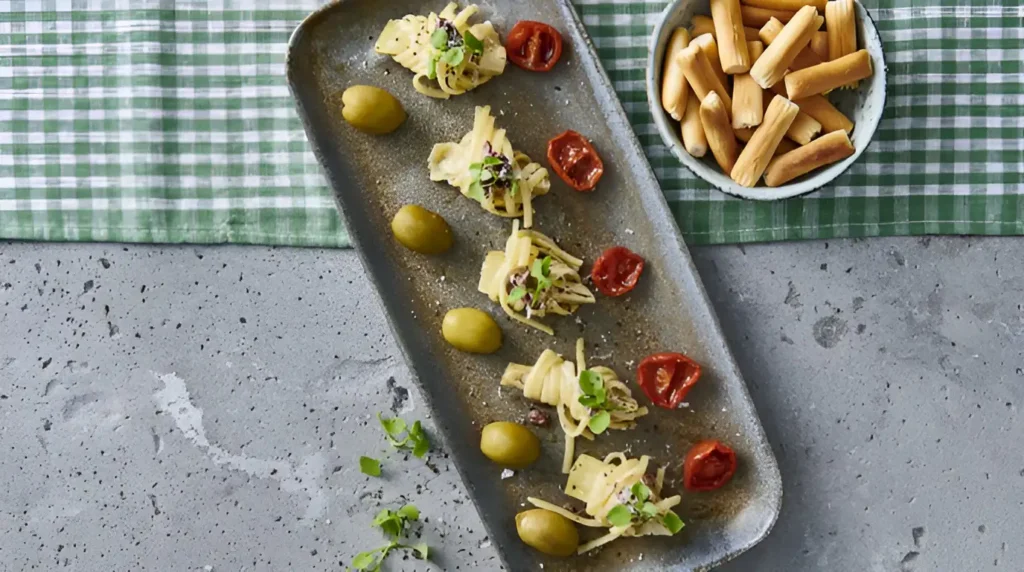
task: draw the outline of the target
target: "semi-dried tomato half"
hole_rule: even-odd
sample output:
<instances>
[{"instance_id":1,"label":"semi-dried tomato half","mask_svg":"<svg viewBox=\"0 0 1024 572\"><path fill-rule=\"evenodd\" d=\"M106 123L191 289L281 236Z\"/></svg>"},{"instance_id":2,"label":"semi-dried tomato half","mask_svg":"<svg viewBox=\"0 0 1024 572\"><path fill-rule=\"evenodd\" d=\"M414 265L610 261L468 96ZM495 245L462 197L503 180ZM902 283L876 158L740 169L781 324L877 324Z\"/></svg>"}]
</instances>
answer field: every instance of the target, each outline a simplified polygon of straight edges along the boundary
<instances>
[{"instance_id":1,"label":"semi-dried tomato half","mask_svg":"<svg viewBox=\"0 0 1024 572\"><path fill-rule=\"evenodd\" d=\"M531 71L540 71L545 72L551 70L560 58L563 47L563 40L561 34L553 27L544 23L533 21L520 21L511 29L506 42L506 52L508 59L521 68Z\"/></svg>"},{"instance_id":2,"label":"semi-dried tomato half","mask_svg":"<svg viewBox=\"0 0 1024 572\"><path fill-rule=\"evenodd\" d=\"M577 191L589 191L593 189L603 174L604 170L603 162L590 142L577 132L568 130L549 141L547 155L551 167L560 178Z\"/></svg>"},{"instance_id":3,"label":"semi-dried tomato half","mask_svg":"<svg viewBox=\"0 0 1024 572\"><path fill-rule=\"evenodd\" d=\"M737 463L736 454L731 448L716 440L705 440L694 445L690 450L685 458L683 484L687 490L696 491L708 491L720 488L730 480L736 471Z\"/></svg>"},{"instance_id":4,"label":"semi-dried tomato half","mask_svg":"<svg viewBox=\"0 0 1024 572\"><path fill-rule=\"evenodd\" d=\"M597 289L606 296L620 296L629 292L635 287L644 268L645 260L637 254L622 246L614 246L604 251L596 261L591 274L592 281Z\"/></svg>"},{"instance_id":5,"label":"semi-dried tomato half","mask_svg":"<svg viewBox=\"0 0 1024 572\"><path fill-rule=\"evenodd\" d=\"M676 409L690 390L694 386L701 376L701 366L683 354L667 352L650 355L643 359L638 366L638 382L642 389L655 405L669 409Z\"/></svg>"}]
</instances>

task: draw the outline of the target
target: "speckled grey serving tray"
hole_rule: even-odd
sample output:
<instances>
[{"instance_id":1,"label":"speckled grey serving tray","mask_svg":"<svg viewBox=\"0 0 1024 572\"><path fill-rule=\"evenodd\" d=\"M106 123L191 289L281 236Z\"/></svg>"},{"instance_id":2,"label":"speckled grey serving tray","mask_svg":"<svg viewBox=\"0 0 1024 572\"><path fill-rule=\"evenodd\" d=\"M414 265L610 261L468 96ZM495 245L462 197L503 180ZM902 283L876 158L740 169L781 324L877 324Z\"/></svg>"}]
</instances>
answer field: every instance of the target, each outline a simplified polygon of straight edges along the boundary
<instances>
[{"instance_id":1,"label":"speckled grey serving tray","mask_svg":"<svg viewBox=\"0 0 1024 572\"><path fill-rule=\"evenodd\" d=\"M769 532L780 509L782 489L776 461L684 244L656 181L592 46L568 0L481 1L482 14L504 36L517 20L541 20L558 27L567 42L562 60L550 74L528 73L510 64L503 75L470 93L445 102L422 97L411 86L412 74L372 48L387 19L443 9L444 0L343 0L315 12L294 31L288 54L288 79L308 136L334 190L353 241L380 296L390 325L442 434L437 446L451 455L508 570L549 570L702 570L722 562L753 546ZM528 495L561 504L569 500L561 491L562 432L556 427L534 430L544 445L539 463L507 480L478 450L480 426L495 420L523 420L530 405L517 391L499 389L499 377L509 361L531 364L546 346L571 357L577 336L587 341L588 363L609 365L628 381L640 403L649 403L635 383L635 363L657 351L681 351L702 363L706 374L688 397L689 408L671 411L654 407L634 431L616 432L578 445L577 452L600 456L620 449L668 465L667 494L681 491L681 460L692 443L704 438L719 438L736 449L741 465L732 483L718 492L684 494L678 511L688 526L678 536L623 539L591 555L566 559L546 558L522 544L515 531L514 514L523 509ZM551 317L555 337L513 323L475 287L486 250L502 249L512 222L488 214L448 185L429 181L426 160L434 143L459 140L471 127L475 105L488 105L516 147L545 165L546 140L570 127L591 139L605 161L606 173L594 193L574 193L552 173L552 192L535 200L535 227L589 264L609 245L624 244L649 261L637 289L622 299L599 296L597 304L580 309L578 319ZM340 97L345 87L357 84L377 85L399 97L410 119L394 134L373 137L351 129L342 119ZM416 203L442 214L452 226L457 243L445 256L427 257L404 249L390 236L389 221L401 204ZM444 343L439 330L446 310L466 305L489 311L504 328L505 343L496 355L480 356L459 353Z\"/></svg>"}]
</instances>

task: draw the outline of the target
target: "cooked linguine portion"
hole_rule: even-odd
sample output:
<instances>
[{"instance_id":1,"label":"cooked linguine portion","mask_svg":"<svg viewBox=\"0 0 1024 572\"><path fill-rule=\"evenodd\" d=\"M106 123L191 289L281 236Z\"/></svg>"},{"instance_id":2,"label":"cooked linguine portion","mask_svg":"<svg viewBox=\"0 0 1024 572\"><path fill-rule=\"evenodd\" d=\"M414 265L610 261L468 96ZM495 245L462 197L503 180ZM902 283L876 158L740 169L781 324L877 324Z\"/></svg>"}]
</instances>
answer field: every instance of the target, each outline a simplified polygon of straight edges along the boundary
<instances>
[{"instance_id":1,"label":"cooked linguine portion","mask_svg":"<svg viewBox=\"0 0 1024 572\"><path fill-rule=\"evenodd\" d=\"M549 314L570 315L582 304L595 304L595 297L583 283L579 273L583 261L571 255L557 246L552 239L538 232L519 229L519 220L514 220L513 231L506 243L505 251L489 251L482 266L478 290L488 295L492 301L498 302L507 315L520 322L553 336L554 330L533 318Z\"/></svg>"},{"instance_id":2,"label":"cooked linguine portion","mask_svg":"<svg viewBox=\"0 0 1024 572\"><path fill-rule=\"evenodd\" d=\"M629 460L623 453L611 453L603 461L587 455L580 455L570 470L564 492L569 496L585 503L584 511L587 517L574 513L550 502L531 497L527 500L535 506L554 512L584 526L609 529L603 536L579 546L577 553L582 554L622 537L655 535L670 536L682 529L683 523L671 509L680 503L681 497L677 495L661 499L665 468L659 468L653 478L647 475L651 459L647 456Z\"/></svg>"},{"instance_id":3,"label":"cooked linguine portion","mask_svg":"<svg viewBox=\"0 0 1024 572\"><path fill-rule=\"evenodd\" d=\"M549 193L550 185L548 171L526 155L514 149L504 129L497 128L489 106L476 108L473 129L463 137L459 143L451 142L435 144L428 159L431 181L445 181L459 189L462 194L478 202L484 209L493 214L509 218L523 217L524 228L531 228L533 221L532 198Z\"/></svg>"},{"instance_id":4,"label":"cooked linguine portion","mask_svg":"<svg viewBox=\"0 0 1024 572\"><path fill-rule=\"evenodd\" d=\"M457 3L451 2L439 14L431 13L427 16L407 14L403 19L390 20L381 33L375 45L375 52L390 55L398 63L414 73L413 85L418 92L431 97L443 99L462 94L477 87L503 73L506 63L506 52L495 29L489 21L470 25L468 20L480 10L474 3L459 11Z\"/></svg>"},{"instance_id":5,"label":"cooked linguine portion","mask_svg":"<svg viewBox=\"0 0 1024 572\"><path fill-rule=\"evenodd\" d=\"M578 339L576 346L576 364L566 360L550 349L546 349L532 366L513 363L508 364L500 382L502 386L511 386L521 389L526 398L556 407L560 425L565 434L565 445L563 461L563 473L569 473L575 450L575 438L582 437L589 440L608 429L626 430L634 428L637 419L649 413L647 408L638 405L630 390L609 367L598 366L586 368L583 339Z\"/></svg>"}]
</instances>

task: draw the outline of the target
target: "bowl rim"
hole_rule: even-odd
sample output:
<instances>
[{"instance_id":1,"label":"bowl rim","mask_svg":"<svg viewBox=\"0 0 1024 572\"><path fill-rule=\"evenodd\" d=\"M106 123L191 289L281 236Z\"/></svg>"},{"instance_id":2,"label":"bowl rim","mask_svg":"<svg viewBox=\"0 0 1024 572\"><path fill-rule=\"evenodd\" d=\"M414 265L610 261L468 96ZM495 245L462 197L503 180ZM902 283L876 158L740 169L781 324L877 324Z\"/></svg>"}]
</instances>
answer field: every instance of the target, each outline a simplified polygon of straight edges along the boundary
<instances>
[{"instance_id":1,"label":"bowl rim","mask_svg":"<svg viewBox=\"0 0 1024 572\"><path fill-rule=\"evenodd\" d=\"M855 146L854 153L849 157L818 172L800 177L797 182L770 188L762 184L754 187L747 187L734 183L724 185L708 179L695 169L696 165L704 165L701 159L693 157L686 152L674 129L675 120L670 118L661 105L660 76L664 51L669 39L666 35L667 22L671 14L684 4L696 0L673 0L662 11L649 39L645 78L647 98L654 124L664 144L691 174L723 193L741 198L766 201L786 199L813 192L827 185L846 172L870 145L884 114L887 101L887 69L884 46L873 19L868 11L859 0L854 0L856 15L862 18L866 36L865 43L877 43L878 56L870 53L875 75L880 75L878 88L882 94L878 113L872 118L857 124L859 132L870 131L863 148ZM658 46L664 36L664 46L659 55Z\"/></svg>"}]
</instances>

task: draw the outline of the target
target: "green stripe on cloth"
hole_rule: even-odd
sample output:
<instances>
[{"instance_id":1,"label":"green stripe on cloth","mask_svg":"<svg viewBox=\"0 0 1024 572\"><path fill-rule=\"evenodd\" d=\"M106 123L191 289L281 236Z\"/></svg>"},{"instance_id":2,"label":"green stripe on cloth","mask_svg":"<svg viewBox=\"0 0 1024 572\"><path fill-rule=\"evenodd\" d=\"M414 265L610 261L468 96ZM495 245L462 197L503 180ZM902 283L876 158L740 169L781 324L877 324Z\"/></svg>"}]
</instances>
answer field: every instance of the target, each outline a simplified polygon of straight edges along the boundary
<instances>
[{"instance_id":1,"label":"green stripe on cloth","mask_svg":"<svg viewBox=\"0 0 1024 572\"><path fill-rule=\"evenodd\" d=\"M253 0L79 0L72 9L55 0L8 0L0 10L0 238L69 241L240 243L338 247L349 244L328 189L309 148L284 81L283 51L293 28L320 0L283 0L266 10ZM667 2L663 0L574 0L686 237L693 244L919 234L1024 235L1024 62L1024 6L998 6L990 0L865 0L884 41L890 78L887 108L872 145L849 171L823 190L804 197L767 203L741 201L725 196L695 178L668 152L653 126L643 84L649 35Z\"/></svg>"}]
</instances>

